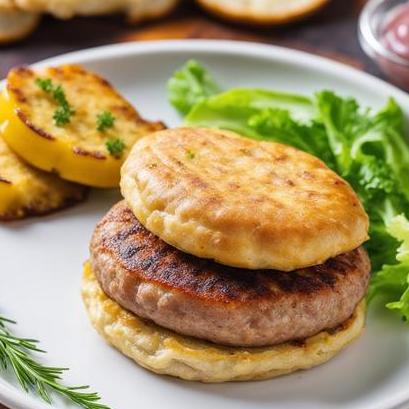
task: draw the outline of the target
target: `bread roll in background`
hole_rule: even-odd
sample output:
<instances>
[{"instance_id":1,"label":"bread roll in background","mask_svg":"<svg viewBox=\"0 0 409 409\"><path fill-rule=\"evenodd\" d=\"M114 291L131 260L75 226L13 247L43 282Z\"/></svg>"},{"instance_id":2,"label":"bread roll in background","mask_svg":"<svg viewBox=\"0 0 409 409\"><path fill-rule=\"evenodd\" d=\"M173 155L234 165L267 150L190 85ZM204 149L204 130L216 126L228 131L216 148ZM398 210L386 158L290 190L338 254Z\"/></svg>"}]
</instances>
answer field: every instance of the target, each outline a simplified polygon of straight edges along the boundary
<instances>
[{"instance_id":1,"label":"bread roll in background","mask_svg":"<svg viewBox=\"0 0 409 409\"><path fill-rule=\"evenodd\" d=\"M172 11L178 4L180 0L63 0L0 0L0 45L12 43L23 39L31 34L39 24L41 14L50 14L57 18L68 19L78 15L84 16L101 15L112 13L125 13L127 17L128 22L135 23L161 17Z\"/></svg>"},{"instance_id":2,"label":"bread roll in background","mask_svg":"<svg viewBox=\"0 0 409 409\"><path fill-rule=\"evenodd\" d=\"M12 0L0 0L0 44L6 44L23 39L32 33L38 25L40 20L39 14L20 10L17 8Z\"/></svg>"},{"instance_id":3,"label":"bread roll in background","mask_svg":"<svg viewBox=\"0 0 409 409\"><path fill-rule=\"evenodd\" d=\"M179 2L179 0L86 0L14 0L17 7L23 10L34 12L49 13L59 18L70 18L79 15L85 16L106 14L120 12L126 13L130 21L134 22L162 16L171 11Z\"/></svg>"},{"instance_id":4,"label":"bread roll in background","mask_svg":"<svg viewBox=\"0 0 409 409\"><path fill-rule=\"evenodd\" d=\"M329 0L197 0L197 2L207 10L212 13L232 21L248 23L259 25L278 25L292 22L303 18L315 12L329 2Z\"/></svg>"},{"instance_id":5,"label":"bread roll in background","mask_svg":"<svg viewBox=\"0 0 409 409\"><path fill-rule=\"evenodd\" d=\"M50 14L57 18L68 19L77 16L89 16L104 15L114 13L121 13L125 14L129 23L135 24L144 21L162 17L170 13L180 4L181 0L0 0L0 45L14 42L26 38L38 25L41 14ZM277 25L284 24L301 19L315 12L327 4L330 0L195 0L198 5L213 14L232 21L257 25Z\"/></svg>"}]
</instances>

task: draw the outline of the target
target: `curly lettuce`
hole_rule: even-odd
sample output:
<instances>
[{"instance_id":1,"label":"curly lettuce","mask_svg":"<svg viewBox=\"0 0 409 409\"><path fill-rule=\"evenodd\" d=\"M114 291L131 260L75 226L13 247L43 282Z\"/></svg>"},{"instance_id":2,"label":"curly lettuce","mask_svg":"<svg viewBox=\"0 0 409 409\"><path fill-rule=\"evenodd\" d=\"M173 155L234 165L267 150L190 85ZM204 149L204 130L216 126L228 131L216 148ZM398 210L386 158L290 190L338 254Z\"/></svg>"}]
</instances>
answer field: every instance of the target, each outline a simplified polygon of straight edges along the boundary
<instances>
[{"instance_id":1,"label":"curly lettuce","mask_svg":"<svg viewBox=\"0 0 409 409\"><path fill-rule=\"evenodd\" d=\"M386 264L377 273L373 278L369 292L369 300L376 296L381 296L387 300L386 307L393 310L397 310L405 321L409 321L409 222L404 215L399 215L392 218L387 227L388 233L401 243L397 250L396 257L397 263L392 265Z\"/></svg>"},{"instance_id":2,"label":"curly lettuce","mask_svg":"<svg viewBox=\"0 0 409 409\"><path fill-rule=\"evenodd\" d=\"M187 114L194 105L207 97L220 92L220 89L209 73L197 62L193 60L190 60L179 70L175 72L173 76L168 83L168 91L169 99L173 106L182 114Z\"/></svg>"},{"instance_id":3,"label":"curly lettuce","mask_svg":"<svg viewBox=\"0 0 409 409\"><path fill-rule=\"evenodd\" d=\"M184 116L184 123L190 126L212 127L231 130L250 138L285 143L319 157L330 167L349 182L359 196L370 218L370 239L366 244L373 268L373 277L369 292L369 299L383 296L387 301L386 308L397 311L404 319L409 320L409 200L409 145L404 130L404 117L401 109L393 99L389 100L383 109L377 112L361 108L355 99L342 97L329 90L321 91L310 97L262 89L235 88L224 92L206 69L197 61L190 61L169 79L168 90L170 103Z\"/></svg>"}]
</instances>

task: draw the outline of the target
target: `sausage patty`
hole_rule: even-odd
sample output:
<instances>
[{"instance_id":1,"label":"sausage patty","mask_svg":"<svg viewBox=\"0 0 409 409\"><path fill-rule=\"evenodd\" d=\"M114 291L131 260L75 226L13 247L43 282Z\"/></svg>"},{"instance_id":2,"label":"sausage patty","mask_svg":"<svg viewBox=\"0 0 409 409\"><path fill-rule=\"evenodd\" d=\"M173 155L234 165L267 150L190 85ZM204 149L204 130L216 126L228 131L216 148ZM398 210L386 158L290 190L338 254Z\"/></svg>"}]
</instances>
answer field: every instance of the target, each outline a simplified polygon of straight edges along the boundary
<instances>
[{"instance_id":1,"label":"sausage patty","mask_svg":"<svg viewBox=\"0 0 409 409\"><path fill-rule=\"evenodd\" d=\"M224 266L206 259L202 259L186 254L164 242L144 228L123 201L113 207L97 225L91 241L91 267L105 293L123 307L143 318L149 319L160 325L185 335L193 336L221 344L237 346L262 346L302 340L323 330L337 327L349 318L365 294L369 282L370 264L367 254L362 247L328 260L323 264L287 273L274 270L248 270Z\"/></svg>"}]
</instances>

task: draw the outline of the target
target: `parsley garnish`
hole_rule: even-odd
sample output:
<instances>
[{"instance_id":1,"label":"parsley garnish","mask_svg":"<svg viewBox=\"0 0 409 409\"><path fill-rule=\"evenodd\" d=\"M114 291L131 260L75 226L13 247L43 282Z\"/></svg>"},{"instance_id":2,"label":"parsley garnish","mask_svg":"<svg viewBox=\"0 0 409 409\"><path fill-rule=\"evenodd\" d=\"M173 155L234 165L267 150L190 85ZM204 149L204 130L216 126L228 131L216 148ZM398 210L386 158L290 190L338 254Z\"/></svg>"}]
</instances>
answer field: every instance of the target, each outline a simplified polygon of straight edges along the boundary
<instances>
[{"instance_id":1,"label":"parsley garnish","mask_svg":"<svg viewBox=\"0 0 409 409\"><path fill-rule=\"evenodd\" d=\"M36 78L35 82L43 91L47 92L47 93L52 91L53 87L53 85L51 79Z\"/></svg>"},{"instance_id":2,"label":"parsley garnish","mask_svg":"<svg viewBox=\"0 0 409 409\"><path fill-rule=\"evenodd\" d=\"M71 107L66 98L65 93L63 89L60 85L54 85L51 79L45 78L36 78L35 82L43 91L51 95L55 101L59 106L53 115L54 122L58 126L62 126L70 122L71 116L75 114L75 110Z\"/></svg>"},{"instance_id":3,"label":"parsley garnish","mask_svg":"<svg viewBox=\"0 0 409 409\"><path fill-rule=\"evenodd\" d=\"M188 159L194 159L195 157L195 153L189 149L186 151L186 155Z\"/></svg>"},{"instance_id":4,"label":"parsley garnish","mask_svg":"<svg viewBox=\"0 0 409 409\"><path fill-rule=\"evenodd\" d=\"M107 149L111 156L113 156L116 158L120 158L126 146L124 142L120 139L118 138L116 139L109 139L105 144Z\"/></svg>"},{"instance_id":5,"label":"parsley garnish","mask_svg":"<svg viewBox=\"0 0 409 409\"><path fill-rule=\"evenodd\" d=\"M113 127L116 119L114 115L110 112L108 111L104 111L97 115L97 121L96 119L97 126L97 130L101 132L103 132L107 129Z\"/></svg>"},{"instance_id":6,"label":"parsley garnish","mask_svg":"<svg viewBox=\"0 0 409 409\"><path fill-rule=\"evenodd\" d=\"M61 105L61 106L68 105L65 94L61 86L59 85L52 89L52 93L53 97L57 103Z\"/></svg>"},{"instance_id":7,"label":"parsley garnish","mask_svg":"<svg viewBox=\"0 0 409 409\"><path fill-rule=\"evenodd\" d=\"M72 116L75 112L71 107L67 106L61 106L54 112L53 117L54 121L57 126L62 126L70 122L71 114Z\"/></svg>"},{"instance_id":8,"label":"parsley garnish","mask_svg":"<svg viewBox=\"0 0 409 409\"><path fill-rule=\"evenodd\" d=\"M38 341L33 339L21 338L13 335L7 328L9 324L15 324L15 322L0 316L0 370L6 370L10 367L24 391L28 393L31 390L38 394L44 401L50 404L52 403L50 391L53 391L63 396L84 409L109 409L108 407L98 402L100 398L98 394L93 392L86 392L87 386L78 386L70 387L63 385L60 381L60 377L68 368L52 367L46 366L37 360L32 356L32 352L41 353L45 352L38 348Z\"/></svg>"}]
</instances>

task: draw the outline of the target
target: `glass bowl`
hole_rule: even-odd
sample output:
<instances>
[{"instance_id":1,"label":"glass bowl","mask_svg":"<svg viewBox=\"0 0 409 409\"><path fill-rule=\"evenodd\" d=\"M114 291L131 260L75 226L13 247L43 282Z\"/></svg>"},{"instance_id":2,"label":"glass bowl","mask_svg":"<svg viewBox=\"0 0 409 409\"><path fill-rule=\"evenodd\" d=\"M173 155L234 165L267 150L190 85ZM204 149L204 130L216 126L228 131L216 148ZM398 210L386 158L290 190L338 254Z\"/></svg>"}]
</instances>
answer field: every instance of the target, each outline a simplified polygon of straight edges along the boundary
<instances>
[{"instance_id":1,"label":"glass bowl","mask_svg":"<svg viewBox=\"0 0 409 409\"><path fill-rule=\"evenodd\" d=\"M409 5L409 1L405 0L369 0L362 11L359 20L359 38L361 46L367 55L374 60L391 81L404 89L409 90L409 59L404 58L390 50L381 41L386 24L390 19L397 7L404 5Z\"/></svg>"}]
</instances>

